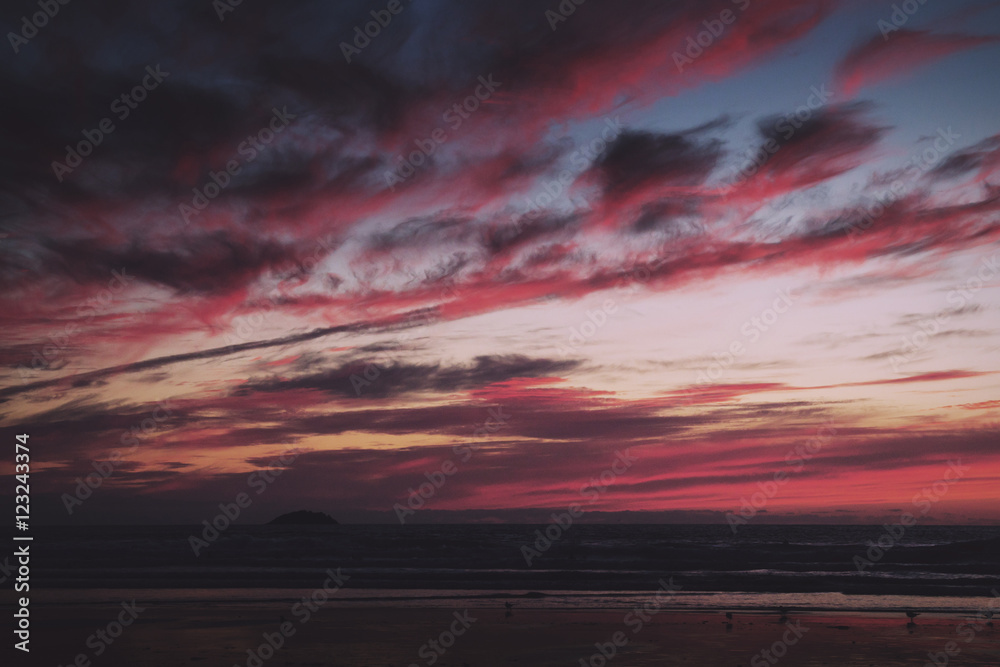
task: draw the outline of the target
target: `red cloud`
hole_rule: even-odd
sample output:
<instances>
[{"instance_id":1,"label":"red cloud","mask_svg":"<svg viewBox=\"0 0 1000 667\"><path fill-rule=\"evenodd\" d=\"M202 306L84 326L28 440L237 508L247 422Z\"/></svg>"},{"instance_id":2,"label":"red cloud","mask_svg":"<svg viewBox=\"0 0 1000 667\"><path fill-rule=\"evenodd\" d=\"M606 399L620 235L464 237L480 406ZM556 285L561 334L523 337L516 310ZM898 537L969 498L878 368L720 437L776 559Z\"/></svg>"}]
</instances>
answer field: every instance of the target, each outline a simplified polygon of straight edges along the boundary
<instances>
[{"instance_id":1,"label":"red cloud","mask_svg":"<svg viewBox=\"0 0 1000 667\"><path fill-rule=\"evenodd\" d=\"M998 41L998 37L955 34L936 34L926 31L901 30L882 35L876 36L866 43L855 48L838 65L836 73L838 85L847 97L852 97L862 88L890 79L896 79L922 66L957 52Z\"/></svg>"}]
</instances>

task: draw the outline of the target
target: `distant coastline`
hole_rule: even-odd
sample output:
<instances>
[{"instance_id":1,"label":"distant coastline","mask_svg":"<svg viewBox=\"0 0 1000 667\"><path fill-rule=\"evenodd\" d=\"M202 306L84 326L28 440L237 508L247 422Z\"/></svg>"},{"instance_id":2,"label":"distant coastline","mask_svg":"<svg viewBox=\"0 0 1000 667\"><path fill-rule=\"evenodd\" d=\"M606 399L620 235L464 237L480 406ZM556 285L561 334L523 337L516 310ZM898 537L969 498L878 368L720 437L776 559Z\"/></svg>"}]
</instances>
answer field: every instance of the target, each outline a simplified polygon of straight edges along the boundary
<instances>
[{"instance_id":1,"label":"distant coastline","mask_svg":"<svg viewBox=\"0 0 1000 667\"><path fill-rule=\"evenodd\" d=\"M300 510L281 515L271 520L267 525L339 525L338 521L330 516L322 512L305 510Z\"/></svg>"}]
</instances>

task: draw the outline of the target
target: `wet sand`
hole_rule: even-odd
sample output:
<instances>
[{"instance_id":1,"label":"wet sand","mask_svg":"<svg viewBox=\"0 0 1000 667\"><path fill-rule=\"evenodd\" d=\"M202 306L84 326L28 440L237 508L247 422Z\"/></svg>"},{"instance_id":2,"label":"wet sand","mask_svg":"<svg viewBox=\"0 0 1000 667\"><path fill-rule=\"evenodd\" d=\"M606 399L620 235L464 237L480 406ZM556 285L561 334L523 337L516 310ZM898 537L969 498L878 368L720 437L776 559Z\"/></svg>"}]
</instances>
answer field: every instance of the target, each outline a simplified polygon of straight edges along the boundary
<instances>
[{"instance_id":1,"label":"wet sand","mask_svg":"<svg viewBox=\"0 0 1000 667\"><path fill-rule=\"evenodd\" d=\"M306 622L290 613L289 604L207 605L148 603L135 622L108 645L93 634L121 614L121 605L38 605L34 611L31 664L69 665L82 653L94 665L152 667L202 664L214 666L342 666L407 667L414 665L477 667L499 665L545 666L603 664L598 643L609 653L617 632L620 645L607 665L664 665L750 667L773 664L808 667L921 667L929 660L928 653L942 653L953 640L961 652L948 660L951 665L1000 665L1000 635L986 627L969 642L956 631L963 618L922 617L909 629L902 615L791 614L787 625L774 613L736 613L730 628L721 612L664 612L642 619L626 610L514 610L508 618L503 608L469 608L467 617L444 609L355 608L329 605L319 608ZM286 631L295 630L272 655L265 647L265 632L277 643L284 619ZM796 639L792 645L773 647L784 639ZM248 654L248 649L258 650L259 663ZM451 630L462 631L451 644ZM761 651L772 650L773 663ZM443 652L428 644L436 639Z\"/></svg>"}]
</instances>

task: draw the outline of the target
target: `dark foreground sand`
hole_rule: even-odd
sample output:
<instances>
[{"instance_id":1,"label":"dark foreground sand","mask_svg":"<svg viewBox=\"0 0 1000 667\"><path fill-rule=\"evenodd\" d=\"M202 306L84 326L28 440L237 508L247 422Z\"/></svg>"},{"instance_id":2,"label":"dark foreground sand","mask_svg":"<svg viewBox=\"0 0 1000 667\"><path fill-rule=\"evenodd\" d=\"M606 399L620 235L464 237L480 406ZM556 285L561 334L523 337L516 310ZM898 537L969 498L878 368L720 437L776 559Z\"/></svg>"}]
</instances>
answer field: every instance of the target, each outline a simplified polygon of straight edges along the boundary
<instances>
[{"instance_id":1,"label":"dark foreground sand","mask_svg":"<svg viewBox=\"0 0 1000 667\"><path fill-rule=\"evenodd\" d=\"M503 609L468 608L473 622L442 655L427 644L434 638L449 643L449 627L463 628L449 609L385 609L324 606L305 623L291 615L287 604L230 605L148 604L134 623L109 645L91 635L121 614L121 606L40 605L34 609L31 659L16 664L69 666L81 652L94 666L175 667L179 665L240 666L338 666L407 667L411 665L466 666L518 665L528 667L589 664L600 667L604 664L595 643L608 643L618 631L629 640L607 663L610 667L637 665L664 665L748 667L776 664L791 666L871 667L924 666L933 652L943 661L948 643L954 641L961 652L940 664L1000 666L1000 637L994 629L958 632L962 618L920 618L917 627L908 628L902 615L790 614L790 623L805 631L780 659L772 655L773 662L760 652L795 634L773 614L738 613L729 630L721 613L693 612L663 612L655 615L637 631L637 616L626 625L627 610L577 611L515 610L508 619ZM270 658L259 663L246 652L265 643L263 634L279 632L282 618L294 632Z\"/></svg>"}]
</instances>

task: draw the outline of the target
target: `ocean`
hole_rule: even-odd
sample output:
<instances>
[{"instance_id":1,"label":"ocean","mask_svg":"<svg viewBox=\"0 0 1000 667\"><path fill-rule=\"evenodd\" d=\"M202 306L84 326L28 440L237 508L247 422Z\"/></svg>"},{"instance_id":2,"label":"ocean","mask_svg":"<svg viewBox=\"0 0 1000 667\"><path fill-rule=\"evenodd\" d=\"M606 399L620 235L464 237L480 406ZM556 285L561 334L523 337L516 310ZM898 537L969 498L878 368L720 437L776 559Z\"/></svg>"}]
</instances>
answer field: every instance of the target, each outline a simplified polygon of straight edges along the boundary
<instances>
[{"instance_id":1,"label":"ocean","mask_svg":"<svg viewBox=\"0 0 1000 667\"><path fill-rule=\"evenodd\" d=\"M1000 587L1000 527L913 526L897 541L881 526L742 526L735 536L727 525L579 525L549 531L555 540L541 541L547 526L511 525L435 525L231 526L195 552L190 537L202 535L203 526L97 527L50 527L33 529L32 588L43 602L52 595L67 603L121 600L124 588L146 600L247 602L293 599L321 583L328 569L339 570L350 578L337 597L338 604L453 607L457 598L478 607L516 599L518 607L583 608L628 607L669 580L681 589L668 603L676 608L751 609L786 607L803 610L886 611L914 608L954 613L980 610Z\"/></svg>"}]
</instances>

